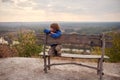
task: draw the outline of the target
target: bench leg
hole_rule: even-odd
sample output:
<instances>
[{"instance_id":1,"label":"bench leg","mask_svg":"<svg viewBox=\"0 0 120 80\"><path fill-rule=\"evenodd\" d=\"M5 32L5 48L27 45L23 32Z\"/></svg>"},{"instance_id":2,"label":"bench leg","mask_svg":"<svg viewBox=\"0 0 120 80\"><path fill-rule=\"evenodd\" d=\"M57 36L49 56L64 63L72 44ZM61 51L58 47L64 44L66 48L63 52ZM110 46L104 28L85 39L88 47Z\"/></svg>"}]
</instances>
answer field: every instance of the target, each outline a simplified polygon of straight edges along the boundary
<instances>
[{"instance_id":1,"label":"bench leg","mask_svg":"<svg viewBox=\"0 0 120 80\"><path fill-rule=\"evenodd\" d=\"M50 56L48 56L48 70L50 70Z\"/></svg>"},{"instance_id":2,"label":"bench leg","mask_svg":"<svg viewBox=\"0 0 120 80\"><path fill-rule=\"evenodd\" d=\"M103 80L103 74L104 76L103 69L103 60L100 60L100 62L99 66L100 64L99 69L100 80Z\"/></svg>"},{"instance_id":3,"label":"bench leg","mask_svg":"<svg viewBox=\"0 0 120 80\"><path fill-rule=\"evenodd\" d=\"M103 69L103 61L100 60L102 59L98 59L97 67L98 71L97 69L97 75L101 76L100 77L100 79L98 80L103 80L103 74L104 76Z\"/></svg>"},{"instance_id":4,"label":"bench leg","mask_svg":"<svg viewBox=\"0 0 120 80\"><path fill-rule=\"evenodd\" d=\"M97 75L101 74L100 73L100 59L99 57L97 64Z\"/></svg>"},{"instance_id":5,"label":"bench leg","mask_svg":"<svg viewBox=\"0 0 120 80\"><path fill-rule=\"evenodd\" d=\"M44 72L47 73L47 65L46 58L48 57L44 56L43 59L44 57Z\"/></svg>"}]
</instances>

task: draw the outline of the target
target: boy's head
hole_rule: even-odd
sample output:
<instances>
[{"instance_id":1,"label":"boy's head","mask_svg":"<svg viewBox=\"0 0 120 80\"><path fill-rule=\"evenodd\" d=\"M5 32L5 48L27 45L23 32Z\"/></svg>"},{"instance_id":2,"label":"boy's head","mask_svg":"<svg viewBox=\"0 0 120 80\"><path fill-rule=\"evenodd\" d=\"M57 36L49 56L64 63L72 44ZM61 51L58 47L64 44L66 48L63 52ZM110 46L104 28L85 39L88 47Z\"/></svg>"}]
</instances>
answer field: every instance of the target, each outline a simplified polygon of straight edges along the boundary
<instances>
[{"instance_id":1,"label":"boy's head","mask_svg":"<svg viewBox=\"0 0 120 80\"><path fill-rule=\"evenodd\" d=\"M60 28L58 24L56 23L52 23L50 26L50 31L54 32L58 30L60 30Z\"/></svg>"}]
</instances>

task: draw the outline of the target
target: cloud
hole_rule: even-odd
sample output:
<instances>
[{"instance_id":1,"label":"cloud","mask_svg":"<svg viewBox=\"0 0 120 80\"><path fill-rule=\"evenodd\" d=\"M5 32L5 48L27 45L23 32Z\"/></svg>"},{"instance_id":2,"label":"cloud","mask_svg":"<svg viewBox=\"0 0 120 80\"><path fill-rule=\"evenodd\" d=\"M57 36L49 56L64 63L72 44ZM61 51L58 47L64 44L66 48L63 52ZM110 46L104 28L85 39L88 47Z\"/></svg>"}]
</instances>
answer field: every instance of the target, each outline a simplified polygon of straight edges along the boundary
<instances>
[{"instance_id":1,"label":"cloud","mask_svg":"<svg viewBox=\"0 0 120 80\"><path fill-rule=\"evenodd\" d=\"M17 5L13 7L23 9L27 7L27 8L29 7L33 9L34 10L40 10L42 9L47 12L49 11L50 12L68 13L79 14L99 14L113 12L120 12L120 8L119 7L120 1L118 0L83 0L85 1L81 0L83 1L79 0L2 0L3 3L9 3L13 4L10 6Z\"/></svg>"},{"instance_id":2,"label":"cloud","mask_svg":"<svg viewBox=\"0 0 120 80\"><path fill-rule=\"evenodd\" d=\"M36 17L36 21L37 20L40 20L37 18L38 17L32 14L35 13L35 14L43 17L42 20L44 17L44 20L50 20L50 18L55 20L59 20L59 18L63 18L60 20L69 20L73 18L77 20L81 20L81 17L84 20L115 20L115 18L120 21L119 17L120 17L119 13L120 15L120 7L119 9L120 0L0 0L0 16L6 16L4 15L14 16L19 14L19 16L26 16L31 17L29 16ZM112 17L109 15L112 14ZM54 17L55 15L56 19ZM59 17L60 16L62 17Z\"/></svg>"},{"instance_id":3,"label":"cloud","mask_svg":"<svg viewBox=\"0 0 120 80\"><path fill-rule=\"evenodd\" d=\"M14 3L14 1L10 0L1 0L1 2L6 3Z\"/></svg>"},{"instance_id":4,"label":"cloud","mask_svg":"<svg viewBox=\"0 0 120 80\"><path fill-rule=\"evenodd\" d=\"M62 12L76 14L88 14L93 15L91 14L96 15L101 15L99 14L103 15L101 14L111 13L120 12L120 8L119 7L120 1L116 0L104 0L106 1L100 0L83 0L85 1L78 0L74 0L74 3L73 0L68 1L68 0L63 1L65 0L59 0L58 2L54 2L54 4L51 3L52 6L50 7L53 12Z\"/></svg>"}]
</instances>

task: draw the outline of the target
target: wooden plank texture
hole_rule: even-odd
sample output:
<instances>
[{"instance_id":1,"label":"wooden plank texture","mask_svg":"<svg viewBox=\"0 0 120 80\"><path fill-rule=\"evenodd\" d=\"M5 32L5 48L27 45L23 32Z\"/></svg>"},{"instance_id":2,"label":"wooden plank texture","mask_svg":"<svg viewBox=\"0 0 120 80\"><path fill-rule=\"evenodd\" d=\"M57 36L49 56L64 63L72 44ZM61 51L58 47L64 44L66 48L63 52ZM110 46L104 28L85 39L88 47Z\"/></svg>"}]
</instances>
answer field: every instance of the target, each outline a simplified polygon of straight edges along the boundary
<instances>
[{"instance_id":1,"label":"wooden plank texture","mask_svg":"<svg viewBox=\"0 0 120 80\"><path fill-rule=\"evenodd\" d=\"M101 55L86 55L74 54L66 53L62 53L60 57L75 58L86 59L97 59L101 58ZM108 59L109 57L108 56L104 56L104 58ZM41 56L43 56L43 53L38 54ZM47 53L44 55L49 56Z\"/></svg>"},{"instance_id":2,"label":"wooden plank texture","mask_svg":"<svg viewBox=\"0 0 120 80\"><path fill-rule=\"evenodd\" d=\"M98 47L102 47L102 40L101 39L102 35L86 35L72 34L63 34L60 38L54 39L49 36L48 34L47 38L48 37L47 45L58 43L56 44L73 44L70 46L76 45L83 46ZM40 44L42 44L44 40L44 35L42 34L37 34L36 36L38 39L38 44L42 43ZM112 46L111 37L109 36L104 37L106 38L106 47L111 47Z\"/></svg>"}]
</instances>

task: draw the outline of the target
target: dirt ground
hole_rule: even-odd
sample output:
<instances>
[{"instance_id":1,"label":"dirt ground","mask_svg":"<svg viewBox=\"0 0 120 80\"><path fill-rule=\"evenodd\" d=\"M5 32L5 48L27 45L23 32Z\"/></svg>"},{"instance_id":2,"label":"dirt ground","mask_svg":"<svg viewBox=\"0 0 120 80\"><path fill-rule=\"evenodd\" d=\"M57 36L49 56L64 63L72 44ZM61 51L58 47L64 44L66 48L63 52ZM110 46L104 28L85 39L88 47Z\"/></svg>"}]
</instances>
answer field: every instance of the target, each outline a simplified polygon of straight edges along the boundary
<instances>
[{"instance_id":1,"label":"dirt ground","mask_svg":"<svg viewBox=\"0 0 120 80\"><path fill-rule=\"evenodd\" d=\"M13 58L1 58L0 61L0 80L100 80L97 78L99 78L97 74L96 76L96 71L85 67L72 65L56 66L52 66L51 70L46 74L44 73L43 68L43 60L39 58L23 58L15 57ZM120 63L104 63L104 80L120 80ZM96 63L92 62L87 62L83 64L88 64L94 66L96 66ZM52 63L59 62L65 62L64 60L52 60ZM66 61L66 62L70 62L71 61ZM83 63L82 61L81 63Z\"/></svg>"}]
</instances>

